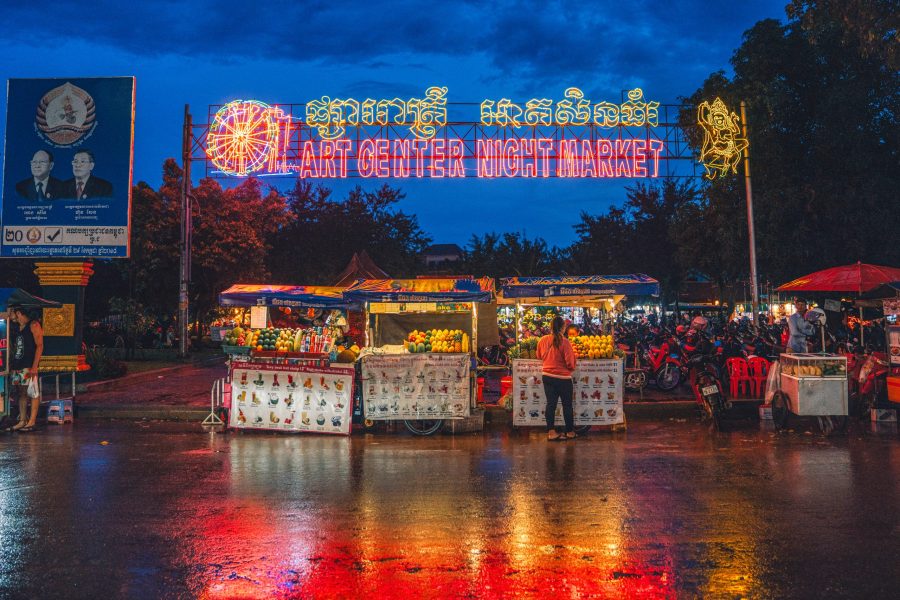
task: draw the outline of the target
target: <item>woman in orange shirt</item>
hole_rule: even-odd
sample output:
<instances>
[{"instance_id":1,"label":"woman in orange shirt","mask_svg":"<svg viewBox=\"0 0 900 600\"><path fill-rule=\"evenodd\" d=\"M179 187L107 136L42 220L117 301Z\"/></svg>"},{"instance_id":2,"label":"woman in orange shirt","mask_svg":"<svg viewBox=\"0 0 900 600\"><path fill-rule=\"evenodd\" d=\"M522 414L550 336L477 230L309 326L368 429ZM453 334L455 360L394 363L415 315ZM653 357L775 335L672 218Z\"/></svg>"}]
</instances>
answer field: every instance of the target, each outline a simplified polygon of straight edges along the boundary
<instances>
[{"instance_id":1,"label":"woman in orange shirt","mask_svg":"<svg viewBox=\"0 0 900 600\"><path fill-rule=\"evenodd\" d=\"M563 336L564 320L558 315L552 322L550 335L543 336L539 341L537 347L537 357L543 361L542 370L542 379L547 402L545 411L548 433L548 440L573 439L577 437L574 428L573 393L573 373L576 367L576 358L570 342ZM561 434L556 431L554 422L557 404L561 400L566 433Z\"/></svg>"}]
</instances>

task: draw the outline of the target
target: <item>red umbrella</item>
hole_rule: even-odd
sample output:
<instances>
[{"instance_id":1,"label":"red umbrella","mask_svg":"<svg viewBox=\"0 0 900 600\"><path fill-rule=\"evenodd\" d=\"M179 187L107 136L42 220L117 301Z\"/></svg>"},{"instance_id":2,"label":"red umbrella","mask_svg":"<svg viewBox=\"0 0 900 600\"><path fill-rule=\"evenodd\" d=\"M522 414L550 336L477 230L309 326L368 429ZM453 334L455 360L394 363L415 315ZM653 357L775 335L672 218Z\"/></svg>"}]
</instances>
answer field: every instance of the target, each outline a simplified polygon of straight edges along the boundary
<instances>
[{"instance_id":1,"label":"red umbrella","mask_svg":"<svg viewBox=\"0 0 900 600\"><path fill-rule=\"evenodd\" d=\"M886 283L900 280L900 269L861 263L836 267L816 272L800 277L777 288L778 292L854 292L860 294L874 289Z\"/></svg>"}]
</instances>

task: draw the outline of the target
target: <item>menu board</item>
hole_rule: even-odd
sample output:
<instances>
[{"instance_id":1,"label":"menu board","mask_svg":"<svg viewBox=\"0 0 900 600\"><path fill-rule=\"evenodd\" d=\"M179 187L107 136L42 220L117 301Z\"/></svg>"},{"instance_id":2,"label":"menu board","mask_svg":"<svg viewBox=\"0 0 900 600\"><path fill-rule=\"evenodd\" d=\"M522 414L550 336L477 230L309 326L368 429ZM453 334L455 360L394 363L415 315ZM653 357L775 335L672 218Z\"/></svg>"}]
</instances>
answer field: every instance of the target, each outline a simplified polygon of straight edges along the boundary
<instances>
[{"instance_id":1,"label":"menu board","mask_svg":"<svg viewBox=\"0 0 900 600\"><path fill-rule=\"evenodd\" d=\"M596 359L592 360L578 360L574 376L574 412L576 425L612 425L624 422L623 401L624 392L623 383L624 362L619 359L608 360ZM546 426L545 414L546 400L542 380L542 361L530 359L516 359L512 361L514 426ZM558 403L555 423L562 425L563 421L561 403Z\"/></svg>"},{"instance_id":2,"label":"menu board","mask_svg":"<svg viewBox=\"0 0 900 600\"><path fill-rule=\"evenodd\" d=\"M448 419L468 416L470 411L470 358L468 354L443 353L438 354L422 353L423 354L372 355L362 358L362 392L365 418L376 420L409 419Z\"/></svg>"},{"instance_id":3,"label":"menu board","mask_svg":"<svg viewBox=\"0 0 900 600\"><path fill-rule=\"evenodd\" d=\"M232 400L229 424L233 428L330 433L350 435L353 395L354 369L350 367L320 367L300 365L280 365L237 363L232 367Z\"/></svg>"}]
</instances>

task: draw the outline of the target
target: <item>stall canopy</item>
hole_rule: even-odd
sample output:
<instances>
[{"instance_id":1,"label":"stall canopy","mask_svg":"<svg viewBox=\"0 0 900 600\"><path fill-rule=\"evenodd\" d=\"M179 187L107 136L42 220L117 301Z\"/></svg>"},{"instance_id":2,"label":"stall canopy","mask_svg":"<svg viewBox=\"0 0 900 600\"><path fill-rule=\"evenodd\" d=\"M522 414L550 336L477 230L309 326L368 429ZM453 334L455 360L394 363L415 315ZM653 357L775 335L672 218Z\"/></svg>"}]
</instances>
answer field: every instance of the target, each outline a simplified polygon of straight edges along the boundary
<instances>
[{"instance_id":1,"label":"stall canopy","mask_svg":"<svg viewBox=\"0 0 900 600\"><path fill-rule=\"evenodd\" d=\"M345 290L344 295L345 299L356 302L490 302L494 289L494 283L492 278L470 279L446 278L429 278L427 279L375 279L358 281Z\"/></svg>"},{"instance_id":2,"label":"stall canopy","mask_svg":"<svg viewBox=\"0 0 900 600\"><path fill-rule=\"evenodd\" d=\"M386 279L390 277L387 273L382 270L369 256L364 249L362 252L354 254L347 266L337 277L333 285L345 288L348 287L360 279Z\"/></svg>"},{"instance_id":3,"label":"stall canopy","mask_svg":"<svg viewBox=\"0 0 900 600\"><path fill-rule=\"evenodd\" d=\"M777 288L778 292L853 292L860 294L874 289L882 285L900 280L900 269L858 262L854 264L836 267L819 271L800 277Z\"/></svg>"},{"instance_id":4,"label":"stall canopy","mask_svg":"<svg viewBox=\"0 0 900 600\"><path fill-rule=\"evenodd\" d=\"M63 305L58 302L41 298L30 294L19 288L0 288L0 310L4 311L10 306L21 306L27 308L58 308Z\"/></svg>"},{"instance_id":5,"label":"stall canopy","mask_svg":"<svg viewBox=\"0 0 900 600\"><path fill-rule=\"evenodd\" d=\"M238 284L232 286L220 294L219 298L221 306L260 306L306 308L347 308L348 304L341 295L345 288L326 286L298 286L276 285Z\"/></svg>"},{"instance_id":6,"label":"stall canopy","mask_svg":"<svg viewBox=\"0 0 900 600\"><path fill-rule=\"evenodd\" d=\"M628 275L532 277L511 277L502 280L498 296L503 303L538 304L562 305L567 304L582 304L626 296L659 296L659 281L643 274L630 274Z\"/></svg>"}]
</instances>

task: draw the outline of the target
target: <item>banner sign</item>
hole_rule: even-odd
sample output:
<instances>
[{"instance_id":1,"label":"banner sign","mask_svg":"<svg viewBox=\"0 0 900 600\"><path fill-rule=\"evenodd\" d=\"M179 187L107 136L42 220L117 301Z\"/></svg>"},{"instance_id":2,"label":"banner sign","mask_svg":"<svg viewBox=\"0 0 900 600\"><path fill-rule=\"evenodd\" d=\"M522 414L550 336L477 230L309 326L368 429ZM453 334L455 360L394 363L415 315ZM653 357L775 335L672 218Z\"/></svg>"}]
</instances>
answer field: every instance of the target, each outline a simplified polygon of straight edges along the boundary
<instances>
[{"instance_id":1,"label":"banner sign","mask_svg":"<svg viewBox=\"0 0 900 600\"><path fill-rule=\"evenodd\" d=\"M609 360L579 360L574 375L574 412L576 425L612 425L624 422L623 400L624 394L623 380L624 364L621 359ZM542 382L542 361L530 359L513 359L512 364L513 389L513 426L546 426L545 414L546 398ZM561 404L558 404L555 424L561 429L564 425Z\"/></svg>"},{"instance_id":2,"label":"banner sign","mask_svg":"<svg viewBox=\"0 0 900 600\"><path fill-rule=\"evenodd\" d=\"M9 79L7 94L7 118L0 223L2 230L0 256L31 258L59 257L66 258L127 258L129 254L135 79L131 77L109 78L41 79Z\"/></svg>"},{"instance_id":3,"label":"banner sign","mask_svg":"<svg viewBox=\"0 0 900 600\"><path fill-rule=\"evenodd\" d=\"M408 419L449 419L470 416L470 382L469 378L470 358L468 354L424 354L372 355L362 358L362 390L365 418L377 420Z\"/></svg>"},{"instance_id":4,"label":"banner sign","mask_svg":"<svg viewBox=\"0 0 900 600\"><path fill-rule=\"evenodd\" d=\"M232 403L229 421L230 427L248 429L264 429L284 431L329 433L349 435L353 400L353 384L355 372L352 367L318 367L299 365L238 364L232 368Z\"/></svg>"},{"instance_id":5,"label":"banner sign","mask_svg":"<svg viewBox=\"0 0 900 600\"><path fill-rule=\"evenodd\" d=\"M627 275L590 276L530 277L519 277L505 278L501 280L500 293L505 298L553 298L579 296L608 296L619 295L642 296L659 296L659 285L658 281L644 274L629 274Z\"/></svg>"},{"instance_id":6,"label":"banner sign","mask_svg":"<svg viewBox=\"0 0 900 600\"><path fill-rule=\"evenodd\" d=\"M661 175L660 160L667 160L666 134L653 133L655 127L669 127L674 117L660 116L661 103L646 100L640 88L631 89L619 102L593 101L575 86L565 89L560 98L532 98L522 103L506 98L484 99L475 116L469 103L448 103L448 87L428 87L422 97L367 99L320 97L299 105L289 104L270 105L256 100L238 100L210 108L208 131L199 141L213 175L291 175L301 178L341 178L352 177L383 178L654 178Z\"/></svg>"}]
</instances>

